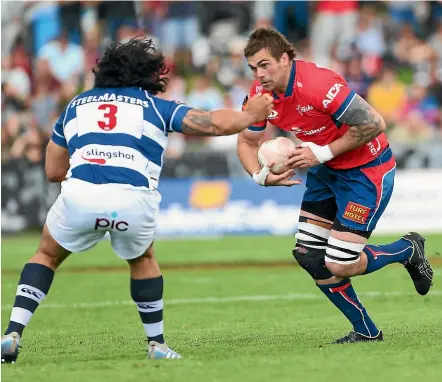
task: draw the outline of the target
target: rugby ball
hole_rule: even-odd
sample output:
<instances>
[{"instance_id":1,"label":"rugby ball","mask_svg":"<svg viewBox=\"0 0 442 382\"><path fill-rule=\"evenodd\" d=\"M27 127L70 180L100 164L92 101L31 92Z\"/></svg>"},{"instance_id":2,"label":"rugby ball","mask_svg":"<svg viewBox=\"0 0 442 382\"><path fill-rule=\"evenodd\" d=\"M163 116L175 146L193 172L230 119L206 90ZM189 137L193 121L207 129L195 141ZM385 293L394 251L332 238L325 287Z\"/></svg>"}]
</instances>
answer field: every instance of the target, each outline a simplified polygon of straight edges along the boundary
<instances>
[{"instance_id":1,"label":"rugby ball","mask_svg":"<svg viewBox=\"0 0 442 382\"><path fill-rule=\"evenodd\" d=\"M276 137L262 143L258 151L258 161L262 167L266 166L270 163L273 163L273 165L270 169L271 172L278 175L283 173L289 169L284 164L287 157L289 150L296 147L295 143L288 138L284 137Z\"/></svg>"}]
</instances>

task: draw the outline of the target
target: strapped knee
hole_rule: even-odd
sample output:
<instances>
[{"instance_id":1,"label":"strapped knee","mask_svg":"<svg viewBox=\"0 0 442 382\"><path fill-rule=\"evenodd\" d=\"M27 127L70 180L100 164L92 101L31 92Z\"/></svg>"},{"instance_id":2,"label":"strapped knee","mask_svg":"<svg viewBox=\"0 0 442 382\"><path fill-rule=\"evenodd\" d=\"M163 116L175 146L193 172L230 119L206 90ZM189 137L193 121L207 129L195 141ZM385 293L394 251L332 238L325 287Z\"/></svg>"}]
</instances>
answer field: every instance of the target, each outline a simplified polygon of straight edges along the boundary
<instances>
[{"instance_id":1,"label":"strapped knee","mask_svg":"<svg viewBox=\"0 0 442 382\"><path fill-rule=\"evenodd\" d=\"M359 261L361 252L365 246L365 244L351 242L338 239L334 237L329 237L328 242L325 261L328 262L346 265L355 263ZM338 220L336 220L333 225L332 229L336 231L345 233L348 232L362 237L367 239L371 236L371 231L364 231L350 228L344 225Z\"/></svg>"},{"instance_id":2,"label":"strapped knee","mask_svg":"<svg viewBox=\"0 0 442 382\"><path fill-rule=\"evenodd\" d=\"M334 238L333 236L328 239L328 243L326 251L326 256L325 261L344 265L351 264L358 262L360 258L360 254L365 246L365 244L349 242Z\"/></svg>"},{"instance_id":3,"label":"strapped knee","mask_svg":"<svg viewBox=\"0 0 442 382\"><path fill-rule=\"evenodd\" d=\"M325 264L325 259L328 236L330 231L327 229L307 222L301 218L299 225L299 229L295 236L297 240L296 245L293 251L293 255L300 266L304 269L316 280L324 280L333 277L332 273L328 269Z\"/></svg>"}]
</instances>

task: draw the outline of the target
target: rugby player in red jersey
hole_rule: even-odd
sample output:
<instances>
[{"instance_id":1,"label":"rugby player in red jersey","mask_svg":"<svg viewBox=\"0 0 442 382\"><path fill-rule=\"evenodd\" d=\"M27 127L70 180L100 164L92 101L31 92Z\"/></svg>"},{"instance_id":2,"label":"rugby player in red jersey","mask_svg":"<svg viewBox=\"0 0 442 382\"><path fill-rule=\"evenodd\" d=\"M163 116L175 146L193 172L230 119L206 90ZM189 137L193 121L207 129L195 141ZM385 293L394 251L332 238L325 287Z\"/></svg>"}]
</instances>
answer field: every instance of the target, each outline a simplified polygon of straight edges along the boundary
<instances>
[{"instance_id":1,"label":"rugby player in red jersey","mask_svg":"<svg viewBox=\"0 0 442 382\"><path fill-rule=\"evenodd\" d=\"M349 343L365 341L383 341L383 334L372 320L358 298L351 283L350 277L372 273L391 263L402 263L408 272L418 293L422 295L427 294L432 284L433 272L424 252L424 238L418 233L407 233L395 242L385 245L366 245L367 241L384 211L392 195L396 165L395 160L384 132L386 128L383 118L363 99L349 88L345 80L337 73L309 62L295 59L295 49L285 37L272 28L260 28L251 34L244 52L255 78L249 97L257 93L268 93L274 97L274 109L265 120L240 133L237 146L239 157L243 166L260 186L291 186L300 183L292 178L297 168L308 168L306 191L303 198L293 255L301 267L309 273L319 288L352 324L354 330L334 343ZM281 175L272 174L268 167L261 168L257 158L257 150L268 122L282 130L292 132L303 142L290 153L286 163L292 169Z\"/></svg>"}]
</instances>

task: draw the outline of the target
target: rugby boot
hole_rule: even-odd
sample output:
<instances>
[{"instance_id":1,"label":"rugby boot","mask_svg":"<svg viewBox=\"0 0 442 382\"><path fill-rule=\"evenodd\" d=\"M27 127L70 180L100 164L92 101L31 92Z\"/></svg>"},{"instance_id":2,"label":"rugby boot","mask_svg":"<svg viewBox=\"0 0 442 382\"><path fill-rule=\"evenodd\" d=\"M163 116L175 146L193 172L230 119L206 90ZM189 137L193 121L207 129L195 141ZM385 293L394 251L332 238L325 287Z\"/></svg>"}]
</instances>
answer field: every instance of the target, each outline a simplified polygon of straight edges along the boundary
<instances>
[{"instance_id":1,"label":"rugby boot","mask_svg":"<svg viewBox=\"0 0 442 382\"><path fill-rule=\"evenodd\" d=\"M433 271L429 262L425 255L424 245L425 239L418 233L412 232L403 236L404 239L410 242L413 247L413 253L404 265L405 268L408 272L414 284L416 291L421 295L426 295L429 291L432 285L433 275Z\"/></svg>"},{"instance_id":2,"label":"rugby boot","mask_svg":"<svg viewBox=\"0 0 442 382\"><path fill-rule=\"evenodd\" d=\"M161 344L155 341L150 341L148 347L148 356L146 356L150 359L178 359L182 358L181 355L169 348L165 343Z\"/></svg>"},{"instance_id":3,"label":"rugby boot","mask_svg":"<svg viewBox=\"0 0 442 382\"><path fill-rule=\"evenodd\" d=\"M12 332L3 336L1 342L1 363L15 363L19 353L20 341L20 335L16 332Z\"/></svg>"},{"instance_id":4,"label":"rugby boot","mask_svg":"<svg viewBox=\"0 0 442 382\"><path fill-rule=\"evenodd\" d=\"M383 335L382 331L379 331L378 335L374 337L369 337L353 331L352 330L349 334L331 343L334 344L340 344L353 343L364 342L379 341L377 342L383 341Z\"/></svg>"}]
</instances>

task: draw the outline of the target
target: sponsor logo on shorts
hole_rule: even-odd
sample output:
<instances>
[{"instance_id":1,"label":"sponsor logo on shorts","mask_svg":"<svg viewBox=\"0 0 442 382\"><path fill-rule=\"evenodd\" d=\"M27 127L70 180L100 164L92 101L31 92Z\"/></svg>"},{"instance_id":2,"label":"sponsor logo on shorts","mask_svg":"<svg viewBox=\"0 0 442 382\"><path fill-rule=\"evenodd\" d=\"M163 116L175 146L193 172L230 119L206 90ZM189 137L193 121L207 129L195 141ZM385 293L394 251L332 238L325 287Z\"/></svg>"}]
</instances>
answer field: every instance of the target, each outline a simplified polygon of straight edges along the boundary
<instances>
[{"instance_id":1,"label":"sponsor logo on shorts","mask_svg":"<svg viewBox=\"0 0 442 382\"><path fill-rule=\"evenodd\" d=\"M94 230L104 229L107 230L114 230L114 229L121 232L123 231L127 231L129 226L128 222L116 220L117 216L118 216L116 212L114 212L110 214L111 218L110 219L104 218L96 218L95 223Z\"/></svg>"},{"instance_id":2,"label":"sponsor logo on shorts","mask_svg":"<svg viewBox=\"0 0 442 382\"><path fill-rule=\"evenodd\" d=\"M128 160L135 161L135 156L132 154L125 153L119 150L115 151L111 150L87 149L82 152L81 157L82 159L87 161L91 163L94 163L103 165L107 163L107 160L114 159L124 159Z\"/></svg>"},{"instance_id":3,"label":"sponsor logo on shorts","mask_svg":"<svg viewBox=\"0 0 442 382\"><path fill-rule=\"evenodd\" d=\"M362 205L353 202L349 202L344 212L343 217L346 219L359 223L363 224L365 223L367 219L371 209Z\"/></svg>"}]
</instances>

